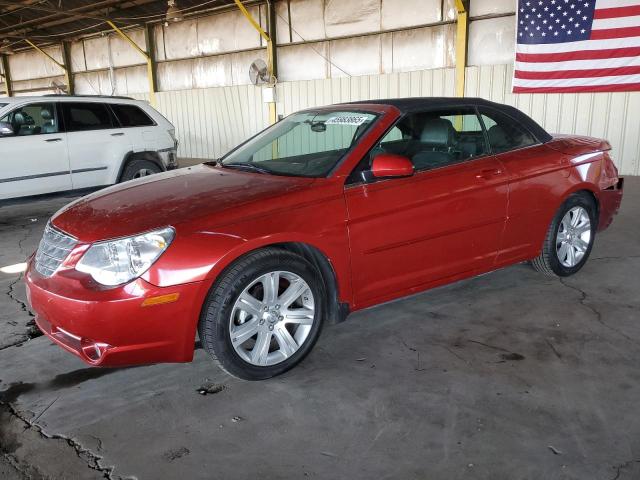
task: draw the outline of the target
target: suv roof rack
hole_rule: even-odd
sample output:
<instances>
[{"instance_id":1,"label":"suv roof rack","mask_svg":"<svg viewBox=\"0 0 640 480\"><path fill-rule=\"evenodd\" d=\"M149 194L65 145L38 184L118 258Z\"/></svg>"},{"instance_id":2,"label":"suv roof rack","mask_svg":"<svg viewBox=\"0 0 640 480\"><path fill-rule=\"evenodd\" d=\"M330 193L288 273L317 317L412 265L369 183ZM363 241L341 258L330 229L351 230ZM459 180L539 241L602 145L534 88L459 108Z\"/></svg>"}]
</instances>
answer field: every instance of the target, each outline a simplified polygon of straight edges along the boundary
<instances>
[{"instance_id":1,"label":"suv roof rack","mask_svg":"<svg viewBox=\"0 0 640 480\"><path fill-rule=\"evenodd\" d=\"M125 96L120 96L98 95L83 95L53 94L45 94L44 97L66 97L77 98L75 97L82 98L103 98L118 99L135 100L134 98Z\"/></svg>"}]
</instances>

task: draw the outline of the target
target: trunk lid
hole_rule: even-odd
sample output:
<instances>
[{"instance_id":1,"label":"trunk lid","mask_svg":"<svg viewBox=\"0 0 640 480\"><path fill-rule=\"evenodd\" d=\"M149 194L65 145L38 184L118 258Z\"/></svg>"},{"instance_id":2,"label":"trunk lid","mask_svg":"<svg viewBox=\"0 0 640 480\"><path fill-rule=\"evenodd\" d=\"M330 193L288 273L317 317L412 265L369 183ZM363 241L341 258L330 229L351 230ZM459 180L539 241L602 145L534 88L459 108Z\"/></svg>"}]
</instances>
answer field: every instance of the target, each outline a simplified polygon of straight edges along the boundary
<instances>
[{"instance_id":1,"label":"trunk lid","mask_svg":"<svg viewBox=\"0 0 640 480\"><path fill-rule=\"evenodd\" d=\"M551 141L545 144L548 147L566 155L572 156L596 152L607 151L611 149L611 146L607 140L585 136L571 135L553 134Z\"/></svg>"}]
</instances>

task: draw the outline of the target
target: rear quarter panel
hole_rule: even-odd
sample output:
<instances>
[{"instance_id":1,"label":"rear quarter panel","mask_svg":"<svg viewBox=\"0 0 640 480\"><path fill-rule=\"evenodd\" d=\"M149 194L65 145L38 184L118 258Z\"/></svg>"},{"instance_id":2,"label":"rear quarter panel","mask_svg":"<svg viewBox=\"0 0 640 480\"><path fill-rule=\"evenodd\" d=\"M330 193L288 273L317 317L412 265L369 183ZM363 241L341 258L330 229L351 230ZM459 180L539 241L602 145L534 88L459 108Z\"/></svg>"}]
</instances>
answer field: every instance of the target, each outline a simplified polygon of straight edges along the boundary
<instances>
[{"instance_id":1,"label":"rear quarter panel","mask_svg":"<svg viewBox=\"0 0 640 480\"><path fill-rule=\"evenodd\" d=\"M571 194L581 190L590 191L597 200L599 196L599 180L602 168L603 152L584 151L589 149L574 148L569 155L556 150L546 144L498 155L510 177L510 188L508 212L508 218L497 263L502 265L530 259L538 255L552 219L562 204Z\"/></svg>"}]
</instances>

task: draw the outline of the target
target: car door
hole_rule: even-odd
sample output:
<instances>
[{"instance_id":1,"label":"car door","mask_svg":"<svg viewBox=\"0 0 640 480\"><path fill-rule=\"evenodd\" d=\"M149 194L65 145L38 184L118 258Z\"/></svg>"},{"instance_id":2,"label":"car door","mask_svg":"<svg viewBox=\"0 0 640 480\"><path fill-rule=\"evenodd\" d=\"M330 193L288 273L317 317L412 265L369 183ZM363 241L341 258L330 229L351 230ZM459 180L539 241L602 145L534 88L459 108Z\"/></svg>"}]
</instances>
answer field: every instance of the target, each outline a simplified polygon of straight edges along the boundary
<instances>
[{"instance_id":1,"label":"car door","mask_svg":"<svg viewBox=\"0 0 640 480\"><path fill-rule=\"evenodd\" d=\"M486 135L474 108L420 113L404 116L364 161L365 165L378 153L386 152L405 155L415 164L416 172L412 177L373 181L358 181L358 175L352 175L345 190L352 261L352 279L355 303L365 306L426 288L432 282L470 272L489 269L493 265L506 219L508 185L502 164L490 154L486 144Z\"/></svg>"},{"instance_id":2,"label":"car door","mask_svg":"<svg viewBox=\"0 0 640 480\"><path fill-rule=\"evenodd\" d=\"M158 136L159 132L155 121L137 105L113 103L108 105L115 115L119 123L126 133L130 140L133 146L133 151L155 151L159 149L158 144Z\"/></svg>"},{"instance_id":3,"label":"car door","mask_svg":"<svg viewBox=\"0 0 640 480\"><path fill-rule=\"evenodd\" d=\"M14 133L0 137L0 199L5 199L70 190L72 186L67 146L67 136L61 129L55 102L32 102L31 103L17 107L2 117L0 121L10 125Z\"/></svg>"},{"instance_id":4,"label":"car door","mask_svg":"<svg viewBox=\"0 0 640 480\"><path fill-rule=\"evenodd\" d=\"M98 102L61 102L64 120L68 138L69 157L72 175L72 182L75 189L99 186L115 183L123 160L132 147L130 137L126 129L121 128L110 108L106 104Z\"/></svg>"},{"instance_id":5,"label":"car door","mask_svg":"<svg viewBox=\"0 0 640 480\"><path fill-rule=\"evenodd\" d=\"M503 164L510 183L510 191L508 219L497 259L498 264L508 264L532 258L538 254L552 218L558 207L557 203L565 184L568 173L566 158L539 142L532 133L523 125L504 113L491 108L482 106L479 111L488 133L488 139L493 152L498 160Z\"/></svg>"}]
</instances>

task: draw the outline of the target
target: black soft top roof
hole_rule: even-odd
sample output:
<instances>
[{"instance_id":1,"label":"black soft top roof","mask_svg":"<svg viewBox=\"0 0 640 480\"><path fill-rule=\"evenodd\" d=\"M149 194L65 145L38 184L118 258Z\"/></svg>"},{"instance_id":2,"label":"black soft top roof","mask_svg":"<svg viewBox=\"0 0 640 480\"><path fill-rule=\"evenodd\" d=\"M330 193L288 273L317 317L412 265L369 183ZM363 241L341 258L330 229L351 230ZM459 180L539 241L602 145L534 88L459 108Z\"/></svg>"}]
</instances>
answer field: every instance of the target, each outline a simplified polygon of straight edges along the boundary
<instances>
[{"instance_id":1,"label":"black soft top roof","mask_svg":"<svg viewBox=\"0 0 640 480\"><path fill-rule=\"evenodd\" d=\"M489 101L481 98L469 97L413 97L408 98L369 100L350 102L347 104L374 104L391 105L397 108L403 113L408 113L432 109L463 107L484 107L490 110L497 110L504 114L509 116L529 130L542 144L551 140L552 136L531 118L519 110L511 106Z\"/></svg>"}]
</instances>

